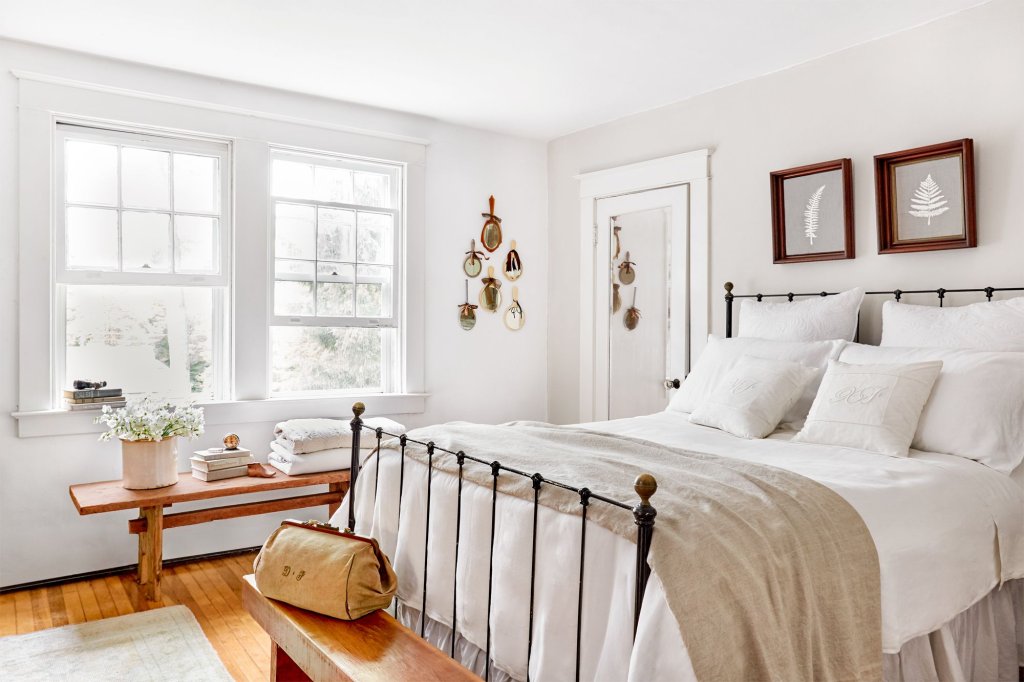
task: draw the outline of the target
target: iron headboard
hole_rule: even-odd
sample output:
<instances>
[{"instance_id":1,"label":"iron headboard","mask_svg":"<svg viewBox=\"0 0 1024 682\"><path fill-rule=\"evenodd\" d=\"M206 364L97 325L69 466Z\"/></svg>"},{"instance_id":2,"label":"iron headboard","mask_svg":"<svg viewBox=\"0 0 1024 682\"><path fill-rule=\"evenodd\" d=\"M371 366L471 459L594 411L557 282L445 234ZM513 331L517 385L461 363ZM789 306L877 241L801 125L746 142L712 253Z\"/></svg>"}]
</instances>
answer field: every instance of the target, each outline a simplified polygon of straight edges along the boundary
<instances>
[{"instance_id":1,"label":"iron headboard","mask_svg":"<svg viewBox=\"0 0 1024 682\"><path fill-rule=\"evenodd\" d=\"M896 301L900 301L903 295L914 294L937 294L940 308L944 305L945 295L952 293L983 293L988 301L992 301L993 295L998 292L1024 292L1024 287L983 287L981 288L969 288L947 289L943 288L931 289L905 290L900 289L864 292L868 295L875 295L892 296ZM823 291L815 293L794 293L764 294L760 293L752 294L733 294L734 284L728 281L724 285L725 291L726 322L725 334L726 338L731 338L733 334L733 300L738 299L755 299L759 302L767 298L785 298L790 302L799 297L824 297L841 293Z\"/></svg>"}]
</instances>

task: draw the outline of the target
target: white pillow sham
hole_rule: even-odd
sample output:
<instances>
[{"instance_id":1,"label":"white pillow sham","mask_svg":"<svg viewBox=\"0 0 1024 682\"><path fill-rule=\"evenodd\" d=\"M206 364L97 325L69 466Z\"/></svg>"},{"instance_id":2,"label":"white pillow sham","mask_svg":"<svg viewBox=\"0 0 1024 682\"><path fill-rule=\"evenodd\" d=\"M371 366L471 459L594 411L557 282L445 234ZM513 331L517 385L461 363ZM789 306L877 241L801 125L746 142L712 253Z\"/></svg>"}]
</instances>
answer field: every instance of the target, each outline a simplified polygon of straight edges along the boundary
<instances>
[{"instance_id":1,"label":"white pillow sham","mask_svg":"<svg viewBox=\"0 0 1024 682\"><path fill-rule=\"evenodd\" d=\"M978 461L992 468L1008 474L1024 463L1024 352L994 352L932 348L885 348L849 343L839 356L842 362L855 364L898 363L941 360L943 366L922 414L911 446L919 450L950 454Z\"/></svg>"},{"instance_id":2,"label":"white pillow sham","mask_svg":"<svg viewBox=\"0 0 1024 682\"><path fill-rule=\"evenodd\" d=\"M963 306L945 307L913 305L890 300L884 303L882 317L883 321L881 346L959 348L992 351L1024 351L1024 296L1003 301L983 302Z\"/></svg>"},{"instance_id":3,"label":"white pillow sham","mask_svg":"<svg viewBox=\"0 0 1024 682\"><path fill-rule=\"evenodd\" d=\"M719 429L739 437L752 439L765 437L774 431L784 416L801 397L808 384L818 378L819 370L793 361L765 359L747 355L740 358L712 391L708 398L693 411L689 418L691 422Z\"/></svg>"},{"instance_id":4,"label":"white pillow sham","mask_svg":"<svg viewBox=\"0 0 1024 682\"><path fill-rule=\"evenodd\" d=\"M718 384L742 356L749 355L765 359L786 360L799 363L817 370L817 376L806 387L801 397L783 416L783 424L797 424L806 417L813 401L821 376L828 361L837 358L845 342L837 340L808 342L796 342L776 341L752 338L735 338L725 339L709 334L708 343L693 369L673 396L667 409L679 412L692 413L707 399Z\"/></svg>"},{"instance_id":5,"label":"white pillow sham","mask_svg":"<svg viewBox=\"0 0 1024 682\"><path fill-rule=\"evenodd\" d=\"M738 336L789 341L821 341L834 339L853 340L856 336L859 311L864 295L863 288L855 288L835 295L782 303L760 302L750 299L741 299Z\"/></svg>"},{"instance_id":6,"label":"white pillow sham","mask_svg":"<svg viewBox=\"0 0 1024 682\"><path fill-rule=\"evenodd\" d=\"M922 411L942 366L942 361L915 363L902 365L890 364L855 365L830 360L816 397L802 429L792 441L851 447L897 457L906 457L917 428Z\"/></svg>"}]
</instances>

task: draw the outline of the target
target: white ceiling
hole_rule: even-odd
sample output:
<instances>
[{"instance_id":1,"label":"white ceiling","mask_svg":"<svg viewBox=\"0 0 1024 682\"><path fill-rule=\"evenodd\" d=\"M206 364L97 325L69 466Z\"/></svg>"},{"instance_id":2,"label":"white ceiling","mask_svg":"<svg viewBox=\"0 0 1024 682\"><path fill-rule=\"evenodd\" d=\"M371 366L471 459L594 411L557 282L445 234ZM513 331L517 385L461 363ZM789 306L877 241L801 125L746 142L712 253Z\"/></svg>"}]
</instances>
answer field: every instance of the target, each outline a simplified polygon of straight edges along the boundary
<instances>
[{"instance_id":1,"label":"white ceiling","mask_svg":"<svg viewBox=\"0 0 1024 682\"><path fill-rule=\"evenodd\" d=\"M1 0L0 35L127 60L421 114L471 126L547 139L771 72L954 13L988 0L421 0L174 0L160 3L135 0Z\"/></svg>"}]
</instances>

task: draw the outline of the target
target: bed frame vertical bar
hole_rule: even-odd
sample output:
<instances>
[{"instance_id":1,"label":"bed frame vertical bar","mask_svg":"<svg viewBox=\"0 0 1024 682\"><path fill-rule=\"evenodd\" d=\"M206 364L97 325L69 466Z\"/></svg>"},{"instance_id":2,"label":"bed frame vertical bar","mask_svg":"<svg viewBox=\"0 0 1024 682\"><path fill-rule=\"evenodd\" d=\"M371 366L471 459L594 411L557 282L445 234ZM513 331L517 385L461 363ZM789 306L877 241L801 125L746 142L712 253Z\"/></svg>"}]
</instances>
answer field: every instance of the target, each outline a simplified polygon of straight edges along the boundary
<instances>
[{"instance_id":1,"label":"bed frame vertical bar","mask_svg":"<svg viewBox=\"0 0 1024 682\"><path fill-rule=\"evenodd\" d=\"M456 455L458 467L457 508L456 521L454 567L453 572L454 580L453 584L452 611L451 656L454 660L456 656L458 586L458 567L461 521L461 504L464 472L465 454L461 449Z\"/></svg>"},{"instance_id":2,"label":"bed frame vertical bar","mask_svg":"<svg viewBox=\"0 0 1024 682\"><path fill-rule=\"evenodd\" d=\"M536 473L531 477L534 494L531 562L528 633L527 668L527 682L531 681L530 670L530 663L532 651L534 613L536 567L539 500L541 485L544 480L542 474Z\"/></svg>"},{"instance_id":3,"label":"bed frame vertical bar","mask_svg":"<svg viewBox=\"0 0 1024 682\"><path fill-rule=\"evenodd\" d=\"M349 496L349 507L348 528L351 532L355 532L355 506L356 486L359 470L360 441L363 424L361 417L366 408L363 402L357 402L353 404L352 411L354 416L351 422L352 438L350 467Z\"/></svg>"},{"instance_id":4,"label":"bed frame vertical bar","mask_svg":"<svg viewBox=\"0 0 1024 682\"><path fill-rule=\"evenodd\" d=\"M634 490L640 498L640 502L633 510L635 521L638 528L637 541L635 597L634 616L634 640L637 631L644 595L651 571L648 561L648 557L653 535L655 519L657 513L655 509L650 503L650 499L655 493L657 489L656 479L650 474L645 473L638 476L634 483Z\"/></svg>"},{"instance_id":5,"label":"bed frame vertical bar","mask_svg":"<svg viewBox=\"0 0 1024 682\"><path fill-rule=\"evenodd\" d=\"M732 292L734 286L732 282L725 282L724 287L726 292L725 297L725 305L726 309L725 322L725 338L732 338L733 322L733 300L734 298Z\"/></svg>"},{"instance_id":6,"label":"bed frame vertical bar","mask_svg":"<svg viewBox=\"0 0 1024 682\"><path fill-rule=\"evenodd\" d=\"M493 561L496 523L497 486L501 467L500 462L494 461L491 466L493 480L492 487L492 512L490 538L487 615L486 642L485 681L489 682L491 665L491 647L492 639L491 616L493 588L493 579L494 565Z\"/></svg>"},{"instance_id":7,"label":"bed frame vertical bar","mask_svg":"<svg viewBox=\"0 0 1024 682\"><path fill-rule=\"evenodd\" d=\"M578 585L577 622L575 661L575 681L579 682L580 678L581 644L582 636L582 616L584 585L585 554L586 546L587 511L590 501L591 491L584 487L579 492L582 509L581 518L581 543Z\"/></svg>"},{"instance_id":8,"label":"bed frame vertical bar","mask_svg":"<svg viewBox=\"0 0 1024 682\"><path fill-rule=\"evenodd\" d=\"M375 430L376 442L376 455L375 477L374 498L374 505L376 508L379 487L381 459L382 455L381 448L381 444L383 432L383 428L379 427Z\"/></svg>"},{"instance_id":9,"label":"bed frame vertical bar","mask_svg":"<svg viewBox=\"0 0 1024 682\"><path fill-rule=\"evenodd\" d=\"M425 624L427 604L427 593L429 558L430 518L433 466L433 462L435 450L435 443L432 441L427 444L428 464L427 490L426 501L425 526L423 583L420 634L422 638L425 634Z\"/></svg>"}]
</instances>

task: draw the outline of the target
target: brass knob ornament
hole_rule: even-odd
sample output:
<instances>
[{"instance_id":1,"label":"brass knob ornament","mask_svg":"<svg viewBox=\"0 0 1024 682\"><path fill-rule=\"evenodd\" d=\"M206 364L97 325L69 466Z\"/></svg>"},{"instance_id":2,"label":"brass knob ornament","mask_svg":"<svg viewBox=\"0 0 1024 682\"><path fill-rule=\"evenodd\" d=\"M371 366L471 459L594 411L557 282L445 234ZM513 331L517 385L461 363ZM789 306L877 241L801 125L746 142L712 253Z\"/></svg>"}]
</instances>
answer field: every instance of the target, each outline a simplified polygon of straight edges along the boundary
<instances>
[{"instance_id":1,"label":"brass knob ornament","mask_svg":"<svg viewBox=\"0 0 1024 682\"><path fill-rule=\"evenodd\" d=\"M239 446L240 440L238 434L230 433L225 435L223 439L224 446L226 450L237 450Z\"/></svg>"}]
</instances>

